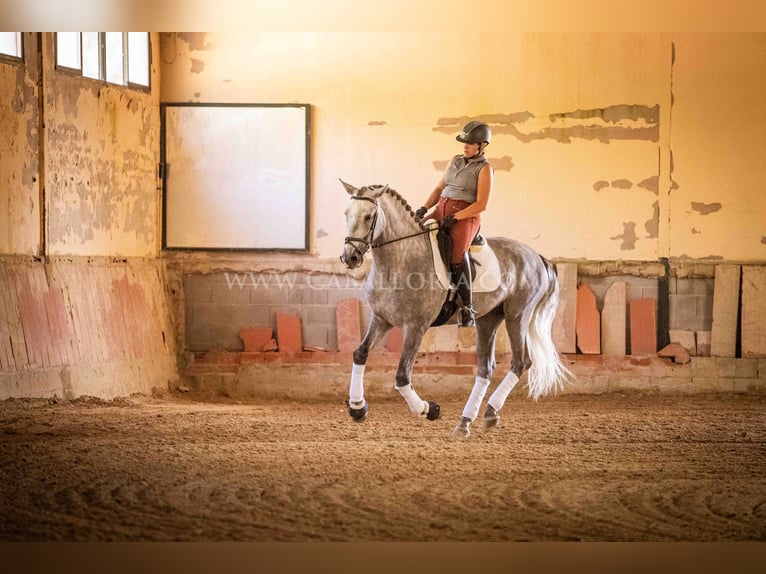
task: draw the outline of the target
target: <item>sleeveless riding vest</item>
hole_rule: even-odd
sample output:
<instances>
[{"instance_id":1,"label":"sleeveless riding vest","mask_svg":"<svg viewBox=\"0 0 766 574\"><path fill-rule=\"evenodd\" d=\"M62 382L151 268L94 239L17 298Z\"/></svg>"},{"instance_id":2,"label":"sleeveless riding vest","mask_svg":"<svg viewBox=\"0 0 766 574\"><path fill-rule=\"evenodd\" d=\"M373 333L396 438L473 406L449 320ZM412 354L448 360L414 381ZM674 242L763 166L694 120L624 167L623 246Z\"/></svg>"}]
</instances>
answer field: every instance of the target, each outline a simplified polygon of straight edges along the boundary
<instances>
[{"instance_id":1,"label":"sleeveless riding vest","mask_svg":"<svg viewBox=\"0 0 766 574\"><path fill-rule=\"evenodd\" d=\"M486 165L490 165L483 152L482 153L477 156L466 160L466 158L461 154L454 157L448 169L445 173L445 179L446 187L442 190L441 197L452 199L461 200L473 203L477 200L477 192L478 176L481 169Z\"/></svg>"}]
</instances>

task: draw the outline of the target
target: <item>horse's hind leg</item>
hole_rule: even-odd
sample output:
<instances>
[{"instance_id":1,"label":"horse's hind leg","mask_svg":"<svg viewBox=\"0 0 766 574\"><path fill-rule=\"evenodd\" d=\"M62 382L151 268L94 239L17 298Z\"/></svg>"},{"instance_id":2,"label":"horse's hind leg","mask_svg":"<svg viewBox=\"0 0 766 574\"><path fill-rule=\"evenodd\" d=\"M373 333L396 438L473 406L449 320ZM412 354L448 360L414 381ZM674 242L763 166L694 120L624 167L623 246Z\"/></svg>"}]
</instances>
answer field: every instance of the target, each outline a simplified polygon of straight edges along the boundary
<instances>
[{"instance_id":1,"label":"horse's hind leg","mask_svg":"<svg viewBox=\"0 0 766 574\"><path fill-rule=\"evenodd\" d=\"M476 348L477 354L477 373L473 389L463 410L461 418L454 429L455 434L467 438L470 434L470 425L476 418L490 382L490 378L495 368L495 351L496 333L504 317L501 305L494 310L476 320L477 338Z\"/></svg>"},{"instance_id":2,"label":"horse's hind leg","mask_svg":"<svg viewBox=\"0 0 766 574\"><path fill-rule=\"evenodd\" d=\"M491 396L490 396L484 416L484 426L485 430L491 429L498 424L500 417L498 413L502 408L509 394L518 382L524 371L530 367L531 361L527 345L527 333L536 302L528 300L521 309L513 309L509 300L504 305L506 327L508 332L512 355L511 368Z\"/></svg>"},{"instance_id":3,"label":"horse's hind leg","mask_svg":"<svg viewBox=\"0 0 766 574\"><path fill-rule=\"evenodd\" d=\"M374 345L391 329L391 325L377 315L373 314L366 334L359 346L354 352L351 379L349 390L348 411L350 416L357 421L364 420L368 411L368 406L364 396L364 387L363 380L365 367L369 352Z\"/></svg>"}]
</instances>

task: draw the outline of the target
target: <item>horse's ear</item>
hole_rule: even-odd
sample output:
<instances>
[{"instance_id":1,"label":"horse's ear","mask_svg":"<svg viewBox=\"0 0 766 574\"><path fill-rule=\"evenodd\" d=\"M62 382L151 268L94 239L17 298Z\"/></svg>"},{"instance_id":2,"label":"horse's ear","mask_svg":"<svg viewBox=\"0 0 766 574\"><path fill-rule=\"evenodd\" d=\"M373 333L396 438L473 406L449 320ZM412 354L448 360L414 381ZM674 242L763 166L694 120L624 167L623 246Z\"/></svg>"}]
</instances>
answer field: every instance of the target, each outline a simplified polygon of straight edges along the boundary
<instances>
[{"instance_id":1,"label":"horse's ear","mask_svg":"<svg viewBox=\"0 0 766 574\"><path fill-rule=\"evenodd\" d=\"M358 191L354 186L345 182L341 179L339 177L339 181L341 182L348 194L353 195Z\"/></svg>"},{"instance_id":2,"label":"horse's ear","mask_svg":"<svg viewBox=\"0 0 766 574\"><path fill-rule=\"evenodd\" d=\"M384 185L380 185L374 188L373 192L373 196L376 200L378 198L389 189L388 183Z\"/></svg>"}]
</instances>

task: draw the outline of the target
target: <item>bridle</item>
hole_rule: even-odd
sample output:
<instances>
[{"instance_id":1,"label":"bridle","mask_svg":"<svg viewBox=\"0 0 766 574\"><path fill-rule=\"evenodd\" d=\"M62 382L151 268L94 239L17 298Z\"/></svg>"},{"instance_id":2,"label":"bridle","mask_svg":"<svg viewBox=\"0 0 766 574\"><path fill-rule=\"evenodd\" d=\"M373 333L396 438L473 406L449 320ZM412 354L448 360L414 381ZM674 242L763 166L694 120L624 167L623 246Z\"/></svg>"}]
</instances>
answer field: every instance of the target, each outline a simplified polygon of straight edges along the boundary
<instances>
[{"instance_id":1,"label":"bridle","mask_svg":"<svg viewBox=\"0 0 766 574\"><path fill-rule=\"evenodd\" d=\"M379 246L373 243L373 239L376 223L377 223L379 206L377 200L368 197L360 196L351 196L351 199L356 200L362 200L370 202L375 205L375 210L370 227L367 233L364 237L346 237L344 241L344 245L351 245L362 260L365 253L370 249ZM356 244L359 243L364 247L360 249L360 247ZM343 256L341 256L341 261L343 260Z\"/></svg>"},{"instance_id":2,"label":"bridle","mask_svg":"<svg viewBox=\"0 0 766 574\"><path fill-rule=\"evenodd\" d=\"M432 231L435 227L430 226L422 231L412 234L382 242L373 242L375 229L378 219L378 213L379 205L376 199L363 196L352 195L350 199L367 201L374 204L376 209L369 229L364 237L346 237L344 241L344 245L350 245L358 255L361 260L368 250L378 248L396 242L428 233ZM343 255L339 257L343 262ZM361 244L361 248L356 244Z\"/></svg>"}]
</instances>

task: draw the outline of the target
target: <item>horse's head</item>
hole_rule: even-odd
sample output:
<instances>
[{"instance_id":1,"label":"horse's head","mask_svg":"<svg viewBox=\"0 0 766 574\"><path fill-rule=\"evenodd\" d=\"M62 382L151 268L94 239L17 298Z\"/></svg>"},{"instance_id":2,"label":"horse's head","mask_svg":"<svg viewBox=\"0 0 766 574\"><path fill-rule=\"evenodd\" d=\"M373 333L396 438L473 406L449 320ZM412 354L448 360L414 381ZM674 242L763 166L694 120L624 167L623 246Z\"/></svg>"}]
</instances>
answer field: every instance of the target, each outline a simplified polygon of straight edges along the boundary
<instances>
[{"instance_id":1,"label":"horse's head","mask_svg":"<svg viewBox=\"0 0 766 574\"><path fill-rule=\"evenodd\" d=\"M365 253L371 248L373 242L380 237L385 226L385 215L379 204L378 199L388 189L388 185L376 186L365 186L360 189L340 180L350 197L349 204L345 212L346 222L346 235L343 250L340 259L348 268L353 269L362 265Z\"/></svg>"}]
</instances>

